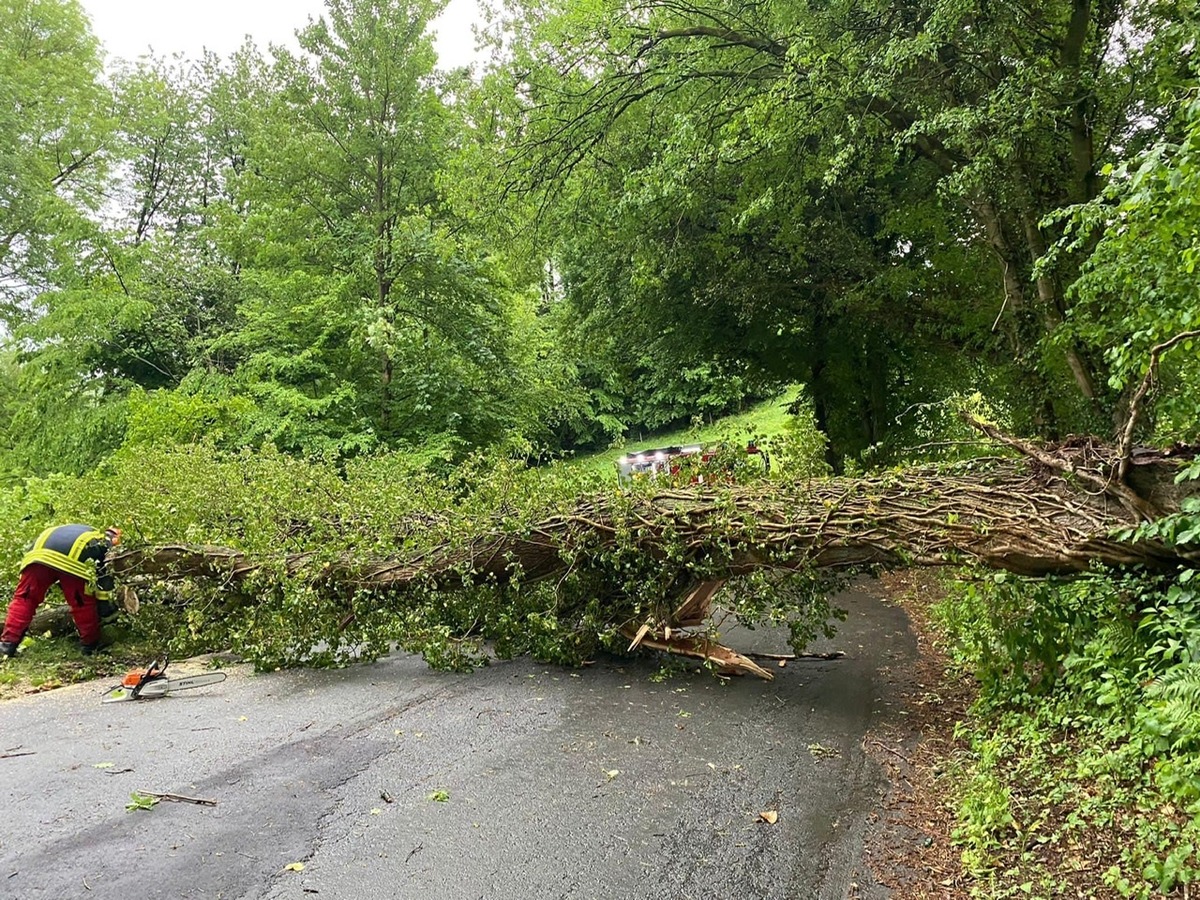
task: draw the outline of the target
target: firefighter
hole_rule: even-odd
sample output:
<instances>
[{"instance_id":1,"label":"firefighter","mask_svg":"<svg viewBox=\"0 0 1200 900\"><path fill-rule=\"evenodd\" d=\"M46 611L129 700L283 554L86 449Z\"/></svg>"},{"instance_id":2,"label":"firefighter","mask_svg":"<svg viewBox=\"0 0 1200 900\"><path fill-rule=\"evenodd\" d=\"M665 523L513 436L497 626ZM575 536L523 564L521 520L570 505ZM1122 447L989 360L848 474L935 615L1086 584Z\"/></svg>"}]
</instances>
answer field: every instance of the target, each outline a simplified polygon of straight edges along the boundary
<instances>
[{"instance_id":1,"label":"firefighter","mask_svg":"<svg viewBox=\"0 0 1200 900\"><path fill-rule=\"evenodd\" d=\"M59 583L79 634L82 653L92 655L105 644L102 625L116 618L119 609L112 603L113 579L106 567L106 556L109 550L120 543L121 530L112 526L103 532L82 524L68 524L49 528L42 533L20 562L20 579L8 609L3 631L0 635L0 658L14 656L38 608L52 584Z\"/></svg>"}]
</instances>

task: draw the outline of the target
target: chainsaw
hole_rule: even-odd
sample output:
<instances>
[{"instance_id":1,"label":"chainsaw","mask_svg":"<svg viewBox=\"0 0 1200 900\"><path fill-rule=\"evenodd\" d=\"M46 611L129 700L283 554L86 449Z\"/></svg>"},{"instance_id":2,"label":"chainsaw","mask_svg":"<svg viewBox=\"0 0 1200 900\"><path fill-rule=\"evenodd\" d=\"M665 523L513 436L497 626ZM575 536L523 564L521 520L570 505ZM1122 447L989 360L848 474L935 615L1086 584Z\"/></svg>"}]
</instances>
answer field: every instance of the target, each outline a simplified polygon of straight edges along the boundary
<instances>
[{"instance_id":1,"label":"chainsaw","mask_svg":"<svg viewBox=\"0 0 1200 900\"><path fill-rule=\"evenodd\" d=\"M125 675L121 683L107 690L102 697L102 702L111 702L159 698L175 692L223 682L227 677L225 672L214 672L179 678L168 678L166 674L168 659L157 660L146 668L132 670Z\"/></svg>"}]
</instances>

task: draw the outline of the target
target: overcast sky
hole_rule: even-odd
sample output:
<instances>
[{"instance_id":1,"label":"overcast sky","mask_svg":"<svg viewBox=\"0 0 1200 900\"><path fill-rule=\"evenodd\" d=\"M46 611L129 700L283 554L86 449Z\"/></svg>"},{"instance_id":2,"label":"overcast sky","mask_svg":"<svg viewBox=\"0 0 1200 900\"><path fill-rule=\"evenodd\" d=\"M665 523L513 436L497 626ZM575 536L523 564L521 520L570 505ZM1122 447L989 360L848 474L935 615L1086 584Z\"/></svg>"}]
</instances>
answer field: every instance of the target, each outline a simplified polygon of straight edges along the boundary
<instances>
[{"instance_id":1,"label":"overcast sky","mask_svg":"<svg viewBox=\"0 0 1200 900\"><path fill-rule=\"evenodd\" d=\"M294 31L323 13L323 0L202 0L198 2L169 2L165 0L82 0L82 5L91 18L94 31L110 57L134 59L152 49L159 57L181 52L190 57L199 57L205 48L226 57L238 48L248 33L263 52L271 42L295 46ZM469 64L474 58L474 38L470 27L478 18L476 0L451 0L446 11L435 24L440 66L446 68Z\"/></svg>"}]
</instances>

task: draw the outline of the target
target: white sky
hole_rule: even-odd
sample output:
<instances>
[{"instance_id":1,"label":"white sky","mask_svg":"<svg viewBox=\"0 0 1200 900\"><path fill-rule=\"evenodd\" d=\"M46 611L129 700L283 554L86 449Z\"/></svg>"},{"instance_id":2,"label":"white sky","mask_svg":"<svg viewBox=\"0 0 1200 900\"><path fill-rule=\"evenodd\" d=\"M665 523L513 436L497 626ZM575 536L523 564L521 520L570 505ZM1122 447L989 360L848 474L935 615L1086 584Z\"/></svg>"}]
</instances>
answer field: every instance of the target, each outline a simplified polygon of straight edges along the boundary
<instances>
[{"instance_id":1,"label":"white sky","mask_svg":"<svg viewBox=\"0 0 1200 900\"><path fill-rule=\"evenodd\" d=\"M294 32L324 12L323 0L155 0L80 0L92 21L93 30L109 56L132 60L152 49L156 56L168 56L178 52L195 59L205 48L225 57L237 49L248 33L264 53L272 42L295 47ZM476 0L452 0L434 26L440 68L449 68L472 63L476 58L471 26L480 20Z\"/></svg>"}]
</instances>

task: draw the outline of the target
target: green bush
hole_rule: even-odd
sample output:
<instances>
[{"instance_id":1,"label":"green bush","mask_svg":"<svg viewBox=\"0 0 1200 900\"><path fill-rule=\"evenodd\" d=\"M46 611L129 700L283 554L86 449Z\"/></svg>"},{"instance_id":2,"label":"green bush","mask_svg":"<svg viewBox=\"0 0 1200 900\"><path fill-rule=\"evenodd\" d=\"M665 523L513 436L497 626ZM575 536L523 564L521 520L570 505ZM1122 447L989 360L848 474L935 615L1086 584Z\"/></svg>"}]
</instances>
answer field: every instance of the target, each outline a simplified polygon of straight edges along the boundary
<instances>
[{"instance_id":1,"label":"green bush","mask_svg":"<svg viewBox=\"0 0 1200 900\"><path fill-rule=\"evenodd\" d=\"M980 697L962 731L971 749L961 770L958 838L968 867L980 877L981 896L1031 895L1022 885L1050 885L1034 896L1057 896L1060 873L1042 871L1044 860L1030 848L1043 844L1085 846L1094 832L1104 833L1119 850L1103 879L1123 896L1148 897L1200 879L1200 653L1200 593L1194 569L1169 574L1096 572L1074 581L1034 581L994 575L967 582L941 605L938 615L958 664L973 671L980 683ZM1157 531L1195 539L1185 521L1157 525Z\"/></svg>"},{"instance_id":2,"label":"green bush","mask_svg":"<svg viewBox=\"0 0 1200 900\"><path fill-rule=\"evenodd\" d=\"M297 665L339 665L388 653L395 645L424 654L431 664L459 669L480 663L489 653L576 664L604 646L618 647L617 626L660 616L689 581L708 577L734 543L720 539L720 529L754 527L731 514L713 523L715 556L693 558L668 519L656 524L666 540L665 558L654 558L635 547L636 530L621 530L614 547L598 549L589 523L576 517L579 496L600 493L619 511L662 485L617 488L609 477L566 465L530 468L523 459L493 453L473 455L452 466L439 456L383 453L350 460L304 461L268 448L227 453L208 444L172 445L167 441L125 446L92 475L31 479L0 500L0 530L9 542L0 548L0 571L13 581L20 555L41 529L56 522L79 521L122 527L127 545L212 544L240 550L259 567L249 580L146 581L138 587L145 612L136 618L139 635L176 655L231 648L263 668ZM519 534L554 516L578 530L563 579L526 584L518 571L509 585L451 589L433 582L416 582L402 593L384 593L354 580L353 566L441 552L469 569L476 541L493 529ZM787 624L798 644L819 633L833 614L818 583L802 575L790 578L753 578L727 596L746 620ZM737 463L764 474L739 451ZM330 566L343 573L327 579Z\"/></svg>"}]
</instances>

